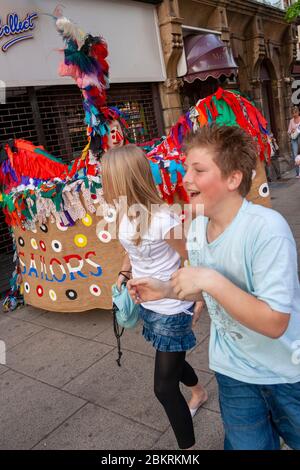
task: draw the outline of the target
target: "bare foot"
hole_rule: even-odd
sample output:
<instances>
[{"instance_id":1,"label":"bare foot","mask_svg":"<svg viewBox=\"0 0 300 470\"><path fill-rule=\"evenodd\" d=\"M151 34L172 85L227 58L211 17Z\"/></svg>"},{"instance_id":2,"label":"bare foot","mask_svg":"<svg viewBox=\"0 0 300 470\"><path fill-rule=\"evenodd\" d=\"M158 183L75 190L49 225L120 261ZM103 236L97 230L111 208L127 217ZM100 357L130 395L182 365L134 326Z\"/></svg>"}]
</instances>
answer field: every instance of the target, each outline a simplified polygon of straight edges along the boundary
<instances>
[{"instance_id":1,"label":"bare foot","mask_svg":"<svg viewBox=\"0 0 300 470\"><path fill-rule=\"evenodd\" d=\"M192 396L188 404L189 408L193 410L196 410L200 406L206 402L208 398L208 394L205 388L199 383L195 386L190 388L192 393Z\"/></svg>"}]
</instances>

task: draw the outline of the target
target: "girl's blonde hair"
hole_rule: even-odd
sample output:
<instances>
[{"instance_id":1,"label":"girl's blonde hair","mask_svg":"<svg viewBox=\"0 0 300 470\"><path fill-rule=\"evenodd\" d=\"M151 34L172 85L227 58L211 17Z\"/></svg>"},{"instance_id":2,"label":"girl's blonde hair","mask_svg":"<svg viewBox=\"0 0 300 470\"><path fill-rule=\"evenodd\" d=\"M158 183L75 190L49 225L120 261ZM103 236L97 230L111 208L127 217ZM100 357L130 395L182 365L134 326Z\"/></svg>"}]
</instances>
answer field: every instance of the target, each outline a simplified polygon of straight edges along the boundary
<instances>
[{"instance_id":1,"label":"girl's blonde hair","mask_svg":"<svg viewBox=\"0 0 300 470\"><path fill-rule=\"evenodd\" d=\"M102 175L103 193L105 201L109 204L114 204L121 196L126 196L129 209L134 205L138 204L141 210L141 217L146 217L146 224L142 224L139 237L134 241L139 244L145 231L145 225L148 226L151 221L152 206L157 205L161 206L163 203L158 194L152 175L150 164L143 150L133 144L129 144L124 146L111 149L102 156Z\"/></svg>"}]
</instances>

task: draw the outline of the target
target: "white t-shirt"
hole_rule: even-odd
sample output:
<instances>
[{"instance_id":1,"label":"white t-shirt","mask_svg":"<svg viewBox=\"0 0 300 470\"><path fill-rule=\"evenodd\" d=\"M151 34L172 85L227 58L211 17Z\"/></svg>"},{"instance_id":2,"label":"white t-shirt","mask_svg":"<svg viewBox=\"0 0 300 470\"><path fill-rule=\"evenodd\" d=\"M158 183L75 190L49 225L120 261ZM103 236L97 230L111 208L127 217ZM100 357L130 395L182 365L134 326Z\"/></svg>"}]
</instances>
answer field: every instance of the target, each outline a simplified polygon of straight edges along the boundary
<instances>
[{"instance_id":1,"label":"white t-shirt","mask_svg":"<svg viewBox=\"0 0 300 470\"><path fill-rule=\"evenodd\" d=\"M169 280L174 272L180 268L181 259L179 254L164 240L167 233L173 228L181 224L180 218L165 207L154 214L151 220L150 227L143 236L141 243L137 245L134 244L133 238L136 234L136 221L130 221L125 214L122 218L119 229L119 239L129 256L132 267L132 274L134 278L147 277L151 277L165 281ZM143 302L142 305L146 308L161 314L171 315L186 311L194 304L190 302L173 299L163 299L158 301Z\"/></svg>"}]
</instances>

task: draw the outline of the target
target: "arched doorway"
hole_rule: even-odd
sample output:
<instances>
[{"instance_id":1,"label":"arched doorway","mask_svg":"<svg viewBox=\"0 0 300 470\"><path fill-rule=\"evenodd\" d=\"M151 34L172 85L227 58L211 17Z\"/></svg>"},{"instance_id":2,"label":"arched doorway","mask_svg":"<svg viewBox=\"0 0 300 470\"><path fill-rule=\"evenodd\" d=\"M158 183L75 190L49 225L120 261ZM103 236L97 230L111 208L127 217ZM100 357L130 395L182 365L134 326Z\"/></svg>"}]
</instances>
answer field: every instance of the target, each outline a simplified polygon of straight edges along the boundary
<instances>
[{"instance_id":1,"label":"arched doorway","mask_svg":"<svg viewBox=\"0 0 300 470\"><path fill-rule=\"evenodd\" d=\"M267 60L263 60L260 66L260 79L262 84L261 88L262 104L262 110L264 115L268 122L268 128L274 135L277 139L277 129L275 115L274 106L274 102L272 86L272 69L270 65Z\"/></svg>"}]
</instances>

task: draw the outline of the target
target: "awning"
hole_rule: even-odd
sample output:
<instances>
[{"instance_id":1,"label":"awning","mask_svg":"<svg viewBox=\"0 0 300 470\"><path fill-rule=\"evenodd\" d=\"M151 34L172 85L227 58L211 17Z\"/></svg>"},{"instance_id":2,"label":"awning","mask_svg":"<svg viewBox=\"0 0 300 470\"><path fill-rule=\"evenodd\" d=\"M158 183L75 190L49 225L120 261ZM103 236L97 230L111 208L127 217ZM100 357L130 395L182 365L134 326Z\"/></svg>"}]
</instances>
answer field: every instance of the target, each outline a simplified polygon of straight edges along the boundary
<instances>
[{"instance_id":1,"label":"awning","mask_svg":"<svg viewBox=\"0 0 300 470\"><path fill-rule=\"evenodd\" d=\"M238 67L234 60L231 49L225 45L217 35L213 34L199 34L197 35L190 35L184 38L184 44L187 62L187 74L182 78L186 81L190 83L197 79L204 81L209 77L219 78L222 74L228 77L233 74L237 74Z\"/></svg>"}]
</instances>

